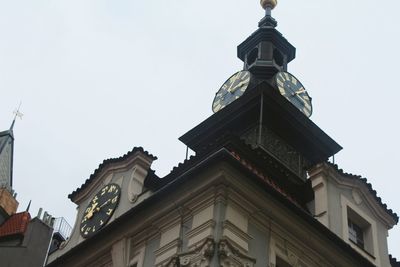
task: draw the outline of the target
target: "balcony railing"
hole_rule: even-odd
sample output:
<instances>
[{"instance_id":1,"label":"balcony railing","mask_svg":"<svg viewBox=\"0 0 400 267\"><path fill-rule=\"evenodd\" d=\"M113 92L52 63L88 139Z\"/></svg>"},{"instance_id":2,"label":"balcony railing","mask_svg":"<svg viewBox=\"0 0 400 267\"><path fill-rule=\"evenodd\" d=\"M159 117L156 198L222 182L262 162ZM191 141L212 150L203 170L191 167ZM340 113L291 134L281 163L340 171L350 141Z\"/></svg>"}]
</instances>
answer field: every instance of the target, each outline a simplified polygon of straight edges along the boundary
<instances>
[{"instance_id":1,"label":"balcony railing","mask_svg":"<svg viewBox=\"0 0 400 267\"><path fill-rule=\"evenodd\" d=\"M66 240L70 237L72 229L72 228L68 223L63 217L59 217L61 218L55 218L54 221L53 225L54 233L58 233Z\"/></svg>"}]
</instances>

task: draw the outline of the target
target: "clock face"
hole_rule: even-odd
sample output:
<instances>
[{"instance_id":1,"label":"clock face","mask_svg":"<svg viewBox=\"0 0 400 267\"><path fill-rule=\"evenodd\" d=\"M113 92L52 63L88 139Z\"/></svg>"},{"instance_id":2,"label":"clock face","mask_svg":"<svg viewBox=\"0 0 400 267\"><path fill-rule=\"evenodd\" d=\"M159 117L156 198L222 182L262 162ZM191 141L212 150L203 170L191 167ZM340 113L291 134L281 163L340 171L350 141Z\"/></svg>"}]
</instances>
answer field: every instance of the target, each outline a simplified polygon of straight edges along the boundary
<instances>
[{"instance_id":1,"label":"clock face","mask_svg":"<svg viewBox=\"0 0 400 267\"><path fill-rule=\"evenodd\" d=\"M91 200L84 212L81 222L80 227L80 232L82 237L87 238L94 234L98 231L105 225L112 215L118 205L121 191L119 185L115 184L108 184L101 189Z\"/></svg>"},{"instance_id":2,"label":"clock face","mask_svg":"<svg viewBox=\"0 0 400 267\"><path fill-rule=\"evenodd\" d=\"M214 113L215 113L222 109L229 104L243 95L243 94L248 87L250 82L250 71L239 71L233 75L224 83L216 94L213 102L212 109Z\"/></svg>"},{"instance_id":3,"label":"clock face","mask_svg":"<svg viewBox=\"0 0 400 267\"><path fill-rule=\"evenodd\" d=\"M312 113L312 107L311 98L299 80L289 73L287 72L280 72L275 75L275 80L280 93L290 102L302 112L307 116L310 117Z\"/></svg>"}]
</instances>

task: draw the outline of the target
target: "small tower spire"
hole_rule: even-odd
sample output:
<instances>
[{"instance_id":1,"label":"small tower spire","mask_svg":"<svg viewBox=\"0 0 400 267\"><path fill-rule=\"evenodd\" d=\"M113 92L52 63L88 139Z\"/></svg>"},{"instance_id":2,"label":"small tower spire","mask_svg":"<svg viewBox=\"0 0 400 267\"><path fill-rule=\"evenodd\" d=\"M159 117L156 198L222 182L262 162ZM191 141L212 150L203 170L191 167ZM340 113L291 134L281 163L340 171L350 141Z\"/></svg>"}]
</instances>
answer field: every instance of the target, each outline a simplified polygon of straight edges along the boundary
<instances>
[{"instance_id":1,"label":"small tower spire","mask_svg":"<svg viewBox=\"0 0 400 267\"><path fill-rule=\"evenodd\" d=\"M18 108L14 112L14 117L11 125L9 130L3 131L0 132L0 188L3 187L7 188L8 191L12 192L13 180L13 165L14 143L14 139L13 130L15 123L17 117L22 118L23 114L20 112L21 102Z\"/></svg>"},{"instance_id":2,"label":"small tower spire","mask_svg":"<svg viewBox=\"0 0 400 267\"><path fill-rule=\"evenodd\" d=\"M277 21L271 16L271 12L277 5L277 0L260 0L260 3L262 7L265 11L265 16L259 23L259 27L271 27L275 28L277 25Z\"/></svg>"},{"instance_id":3,"label":"small tower spire","mask_svg":"<svg viewBox=\"0 0 400 267\"><path fill-rule=\"evenodd\" d=\"M276 28L278 22L271 16L271 12L277 5L277 0L260 0L261 7L265 10L265 15L258 24L259 28L238 46L238 56L244 63L244 70L250 71L253 76L258 80L271 80L275 74L281 71L287 71L287 64L295 58L295 47L290 44Z\"/></svg>"}]
</instances>

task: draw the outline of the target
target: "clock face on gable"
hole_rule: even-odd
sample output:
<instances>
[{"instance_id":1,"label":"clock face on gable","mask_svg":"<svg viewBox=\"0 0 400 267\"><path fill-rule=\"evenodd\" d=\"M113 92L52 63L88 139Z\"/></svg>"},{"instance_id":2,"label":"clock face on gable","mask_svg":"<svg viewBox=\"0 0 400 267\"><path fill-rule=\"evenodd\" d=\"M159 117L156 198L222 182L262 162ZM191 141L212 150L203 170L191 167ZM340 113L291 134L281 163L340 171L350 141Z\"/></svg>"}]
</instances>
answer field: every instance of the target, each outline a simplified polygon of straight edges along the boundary
<instances>
[{"instance_id":1,"label":"clock face on gable","mask_svg":"<svg viewBox=\"0 0 400 267\"><path fill-rule=\"evenodd\" d=\"M82 237L87 238L93 235L99 231L103 227L104 227L113 214L118 205L120 197L121 191L119 185L113 183L105 186L101 189L98 192L90 201L84 212L83 216L81 220L80 229L80 233Z\"/></svg>"}]
</instances>

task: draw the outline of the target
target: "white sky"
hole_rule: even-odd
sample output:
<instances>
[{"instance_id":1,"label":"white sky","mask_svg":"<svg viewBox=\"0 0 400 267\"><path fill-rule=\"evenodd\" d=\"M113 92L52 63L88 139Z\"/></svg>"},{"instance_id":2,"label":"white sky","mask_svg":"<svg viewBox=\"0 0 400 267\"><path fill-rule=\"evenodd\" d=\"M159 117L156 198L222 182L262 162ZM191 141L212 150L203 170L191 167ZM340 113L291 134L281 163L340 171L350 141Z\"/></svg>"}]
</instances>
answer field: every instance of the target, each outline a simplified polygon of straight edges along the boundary
<instances>
[{"instance_id":1,"label":"white sky","mask_svg":"<svg viewBox=\"0 0 400 267\"><path fill-rule=\"evenodd\" d=\"M83 183L104 159L121 156L135 146L141 146L159 158L152 166L161 177L185 158L185 146L178 141L179 137L212 114L211 104L216 91L229 76L243 67L236 55L236 46L255 30L264 13L256 0L190 0L152 1L58 0L16 1L0 0L0 130L6 130L11 124L13 111L22 100L23 120L17 122L14 132L16 137L14 176L14 187L17 192L21 210L25 209L30 199L33 200L31 212L34 216L40 206L56 217L65 216L72 226L75 219L75 206L66 196ZM281 0L273 15L279 22L278 28L297 49L297 57L289 66L289 71L301 80L313 98L314 112L312 120L345 148L336 156L336 161L345 171L366 176L388 207L400 214L398 166L400 162L400 148L398 63L400 59L400 1L351 1L317 0L297 1ZM389 232L389 251L399 258L400 225Z\"/></svg>"}]
</instances>

